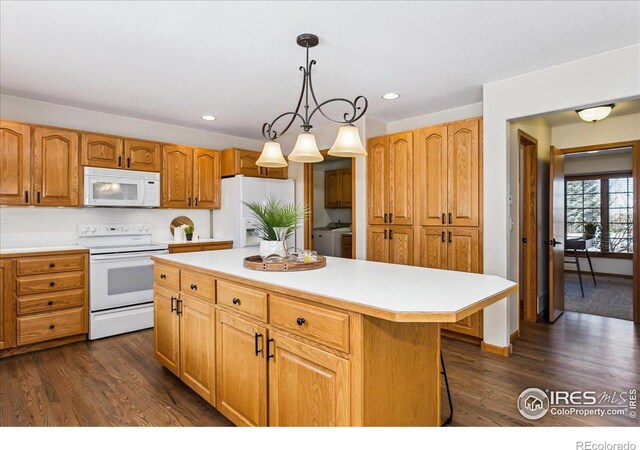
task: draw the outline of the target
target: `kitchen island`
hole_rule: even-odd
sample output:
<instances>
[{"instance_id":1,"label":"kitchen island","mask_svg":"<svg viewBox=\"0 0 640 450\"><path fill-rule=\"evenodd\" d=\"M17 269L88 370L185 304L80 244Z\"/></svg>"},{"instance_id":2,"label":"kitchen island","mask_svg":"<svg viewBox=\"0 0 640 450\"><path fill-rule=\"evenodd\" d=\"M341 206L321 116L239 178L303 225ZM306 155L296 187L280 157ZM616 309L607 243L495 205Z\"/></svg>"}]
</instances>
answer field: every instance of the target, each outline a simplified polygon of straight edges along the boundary
<instances>
[{"instance_id":1,"label":"kitchen island","mask_svg":"<svg viewBox=\"0 0 640 450\"><path fill-rule=\"evenodd\" d=\"M155 356L165 366L236 424L262 426L440 426L440 324L457 321L516 292L516 283L493 276L327 257L327 267L315 271L279 273L253 271L243 268L243 258L255 253L255 249L234 249L209 252L156 256L154 293L155 311Z\"/></svg>"}]
</instances>

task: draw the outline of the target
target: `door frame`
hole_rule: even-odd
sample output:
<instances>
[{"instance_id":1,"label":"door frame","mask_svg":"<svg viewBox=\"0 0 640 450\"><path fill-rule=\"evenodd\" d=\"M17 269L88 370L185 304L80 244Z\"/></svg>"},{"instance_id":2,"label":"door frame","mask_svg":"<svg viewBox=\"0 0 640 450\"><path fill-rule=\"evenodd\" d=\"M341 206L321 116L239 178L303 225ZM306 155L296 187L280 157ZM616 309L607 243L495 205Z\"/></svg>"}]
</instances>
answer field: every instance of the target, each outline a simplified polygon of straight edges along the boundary
<instances>
[{"instance_id":1,"label":"door frame","mask_svg":"<svg viewBox=\"0 0 640 450\"><path fill-rule=\"evenodd\" d=\"M633 320L636 324L640 324L640 252L637 247L640 240L640 195L637 194L640 192L640 140L634 140L630 141L626 141L560 149L563 154L567 154L614 149L619 148L628 147L632 147L632 173L634 188L633 223L633 231L634 249L632 261L633 261Z\"/></svg>"},{"instance_id":2,"label":"door frame","mask_svg":"<svg viewBox=\"0 0 640 450\"><path fill-rule=\"evenodd\" d=\"M304 203L308 210L308 214L305 215L303 226L304 226L304 249L312 249L313 219L313 163L304 163ZM356 259L356 169L356 162L355 158L351 158L352 181L351 179L352 194L351 221L352 235L352 259ZM324 156L328 156L328 149L319 151Z\"/></svg>"},{"instance_id":3,"label":"door frame","mask_svg":"<svg viewBox=\"0 0 640 450\"><path fill-rule=\"evenodd\" d=\"M538 158L538 140L520 129L518 129L518 198L519 258L520 271L518 277L522 281L521 302L523 309L522 319L528 322L536 322L538 318L537 309L538 287L538 248L537 235L538 229L537 196L538 168L537 164ZM528 238L528 243L524 245L523 238Z\"/></svg>"}]
</instances>

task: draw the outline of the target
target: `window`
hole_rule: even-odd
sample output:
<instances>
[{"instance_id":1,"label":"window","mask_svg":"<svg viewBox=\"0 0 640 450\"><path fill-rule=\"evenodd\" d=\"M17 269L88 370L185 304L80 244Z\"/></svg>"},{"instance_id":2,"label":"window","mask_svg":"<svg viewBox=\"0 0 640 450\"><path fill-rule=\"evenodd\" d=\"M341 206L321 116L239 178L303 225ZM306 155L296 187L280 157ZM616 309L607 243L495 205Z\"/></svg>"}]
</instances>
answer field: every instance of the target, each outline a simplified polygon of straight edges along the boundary
<instances>
[{"instance_id":1,"label":"window","mask_svg":"<svg viewBox=\"0 0 640 450\"><path fill-rule=\"evenodd\" d=\"M620 254L633 252L633 177L628 173L622 174L605 174L582 176L566 177L566 230L565 235L567 239L583 237L588 224L594 224L598 226L594 236L594 244L595 250L604 253L616 253Z\"/></svg>"}]
</instances>

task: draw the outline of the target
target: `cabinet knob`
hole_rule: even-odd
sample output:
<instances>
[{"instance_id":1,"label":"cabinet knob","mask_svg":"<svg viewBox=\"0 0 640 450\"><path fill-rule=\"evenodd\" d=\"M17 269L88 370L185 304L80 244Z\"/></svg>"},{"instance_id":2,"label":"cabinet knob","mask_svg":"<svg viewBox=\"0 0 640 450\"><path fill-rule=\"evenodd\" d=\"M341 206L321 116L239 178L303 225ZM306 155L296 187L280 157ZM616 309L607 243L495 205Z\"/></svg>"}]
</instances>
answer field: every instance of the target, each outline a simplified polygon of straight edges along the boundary
<instances>
[{"instance_id":1,"label":"cabinet knob","mask_svg":"<svg viewBox=\"0 0 640 450\"><path fill-rule=\"evenodd\" d=\"M240 299L238 298L233 298L232 301L233 304L238 305L240 304Z\"/></svg>"},{"instance_id":2,"label":"cabinet knob","mask_svg":"<svg viewBox=\"0 0 640 450\"><path fill-rule=\"evenodd\" d=\"M49 327L50 329L54 329L55 327L55 325L54 324L50 324Z\"/></svg>"},{"instance_id":3,"label":"cabinet knob","mask_svg":"<svg viewBox=\"0 0 640 450\"><path fill-rule=\"evenodd\" d=\"M166 274L160 274L160 278L162 279L166 279Z\"/></svg>"},{"instance_id":4,"label":"cabinet knob","mask_svg":"<svg viewBox=\"0 0 640 450\"><path fill-rule=\"evenodd\" d=\"M48 300L48 305L53 305L54 302L51 300L49 302Z\"/></svg>"},{"instance_id":5,"label":"cabinet knob","mask_svg":"<svg viewBox=\"0 0 640 450\"><path fill-rule=\"evenodd\" d=\"M299 326L301 326L307 321L303 318L297 318L297 320L296 321Z\"/></svg>"},{"instance_id":6,"label":"cabinet knob","mask_svg":"<svg viewBox=\"0 0 640 450\"><path fill-rule=\"evenodd\" d=\"M55 286L55 282L51 281L49 284L50 288L51 287Z\"/></svg>"},{"instance_id":7,"label":"cabinet knob","mask_svg":"<svg viewBox=\"0 0 640 450\"><path fill-rule=\"evenodd\" d=\"M191 284L190 287L192 290L197 290L197 285L195 284Z\"/></svg>"},{"instance_id":8,"label":"cabinet knob","mask_svg":"<svg viewBox=\"0 0 640 450\"><path fill-rule=\"evenodd\" d=\"M54 268L55 267L55 263L50 263L49 266L50 268Z\"/></svg>"}]
</instances>

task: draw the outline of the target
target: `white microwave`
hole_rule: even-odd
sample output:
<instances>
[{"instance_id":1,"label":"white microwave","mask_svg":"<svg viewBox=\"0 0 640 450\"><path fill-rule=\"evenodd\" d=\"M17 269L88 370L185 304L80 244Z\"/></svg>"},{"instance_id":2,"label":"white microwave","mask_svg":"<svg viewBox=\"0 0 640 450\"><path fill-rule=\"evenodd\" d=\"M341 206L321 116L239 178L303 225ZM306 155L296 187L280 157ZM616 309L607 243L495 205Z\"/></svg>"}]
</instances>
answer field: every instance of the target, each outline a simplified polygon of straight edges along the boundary
<instances>
[{"instance_id":1,"label":"white microwave","mask_svg":"<svg viewBox=\"0 0 640 450\"><path fill-rule=\"evenodd\" d=\"M94 207L127 207L154 208L160 206L160 173L126 170L84 167L84 205Z\"/></svg>"}]
</instances>

